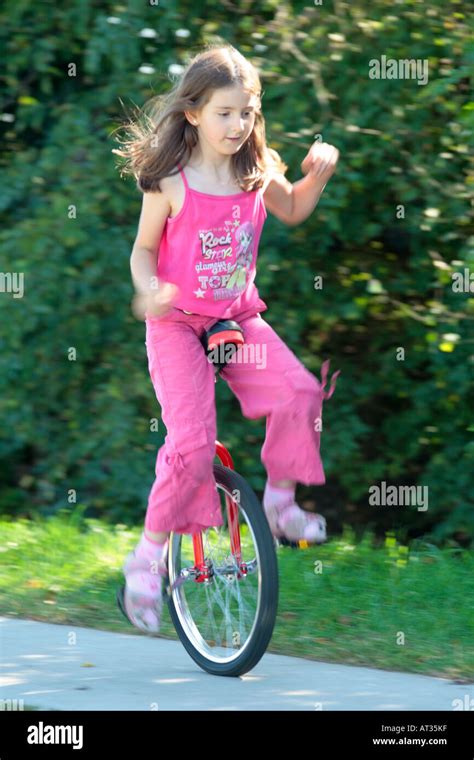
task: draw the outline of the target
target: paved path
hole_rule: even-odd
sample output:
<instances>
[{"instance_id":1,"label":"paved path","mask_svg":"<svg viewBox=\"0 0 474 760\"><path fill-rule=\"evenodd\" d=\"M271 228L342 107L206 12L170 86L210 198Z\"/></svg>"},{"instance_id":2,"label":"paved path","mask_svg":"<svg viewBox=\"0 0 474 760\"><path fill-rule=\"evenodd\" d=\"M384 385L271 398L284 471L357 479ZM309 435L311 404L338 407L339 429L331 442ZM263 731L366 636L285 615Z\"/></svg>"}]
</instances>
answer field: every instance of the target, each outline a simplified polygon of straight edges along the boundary
<instances>
[{"instance_id":1,"label":"paved path","mask_svg":"<svg viewBox=\"0 0 474 760\"><path fill-rule=\"evenodd\" d=\"M460 699L465 706L474 695L472 685L457 684L444 679L350 666L337 665L266 653L254 670L239 678L212 677L198 667L178 642L141 635L113 633L87 628L0 617L1 699L23 699L23 704L45 709L76 710L351 710L453 710L453 700Z\"/></svg>"}]
</instances>

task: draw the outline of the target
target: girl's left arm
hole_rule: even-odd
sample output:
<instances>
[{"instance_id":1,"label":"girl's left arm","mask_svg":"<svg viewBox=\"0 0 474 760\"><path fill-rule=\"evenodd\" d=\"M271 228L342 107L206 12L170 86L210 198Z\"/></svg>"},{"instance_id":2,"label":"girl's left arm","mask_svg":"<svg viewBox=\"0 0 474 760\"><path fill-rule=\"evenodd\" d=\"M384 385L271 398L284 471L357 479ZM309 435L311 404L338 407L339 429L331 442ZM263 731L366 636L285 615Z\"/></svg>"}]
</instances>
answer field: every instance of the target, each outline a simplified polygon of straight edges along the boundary
<instances>
[{"instance_id":1,"label":"girl's left arm","mask_svg":"<svg viewBox=\"0 0 474 760\"><path fill-rule=\"evenodd\" d=\"M335 170L339 155L339 151L333 146L326 143L315 142L300 166L306 177L292 184L281 174L274 175L268 184L264 194L264 199L267 209L278 218L289 226L295 226L306 220L312 213L327 183Z\"/></svg>"}]
</instances>

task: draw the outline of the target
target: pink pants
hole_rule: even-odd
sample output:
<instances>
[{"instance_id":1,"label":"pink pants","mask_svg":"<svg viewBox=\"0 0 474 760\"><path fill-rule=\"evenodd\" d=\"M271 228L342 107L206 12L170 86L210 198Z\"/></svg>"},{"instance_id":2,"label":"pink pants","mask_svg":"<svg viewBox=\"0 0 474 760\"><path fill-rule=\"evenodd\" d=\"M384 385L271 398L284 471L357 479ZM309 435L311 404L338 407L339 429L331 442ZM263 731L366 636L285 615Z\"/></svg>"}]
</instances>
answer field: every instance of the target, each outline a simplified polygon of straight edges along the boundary
<instances>
[{"instance_id":1,"label":"pink pants","mask_svg":"<svg viewBox=\"0 0 474 760\"><path fill-rule=\"evenodd\" d=\"M164 444L158 451L155 470L156 478L150 492L144 527L150 531L190 534L223 524L219 498L215 485L213 470L216 448L215 372L212 364L208 361L200 340L202 334L218 320L214 317L187 314L174 307L166 316L146 318L146 341L149 370L167 432ZM323 399L332 396L337 373L333 374L330 391L324 391L329 362L324 362L322 373L323 385L304 366L254 307L232 316L242 327L246 344L253 344L253 354L248 350L240 362L245 346L239 349L220 374L239 400L243 416L252 419L266 417L266 436L261 452L261 460L271 482L289 479L308 485L326 483L319 451Z\"/></svg>"}]
</instances>

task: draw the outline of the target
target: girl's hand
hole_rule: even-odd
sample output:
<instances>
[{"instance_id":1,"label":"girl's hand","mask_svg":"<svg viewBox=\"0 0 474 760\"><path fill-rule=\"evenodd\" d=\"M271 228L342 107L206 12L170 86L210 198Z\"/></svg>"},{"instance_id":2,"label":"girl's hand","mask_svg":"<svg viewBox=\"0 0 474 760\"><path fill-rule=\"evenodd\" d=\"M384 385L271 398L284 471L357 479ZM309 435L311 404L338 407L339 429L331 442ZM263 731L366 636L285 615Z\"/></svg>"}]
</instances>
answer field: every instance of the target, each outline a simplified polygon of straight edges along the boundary
<instances>
[{"instance_id":1,"label":"girl's hand","mask_svg":"<svg viewBox=\"0 0 474 760\"><path fill-rule=\"evenodd\" d=\"M334 172L339 156L339 151L333 146L329 144L317 141L313 144L304 160L301 164L301 168L304 174L308 174L326 183Z\"/></svg>"},{"instance_id":2,"label":"girl's hand","mask_svg":"<svg viewBox=\"0 0 474 760\"><path fill-rule=\"evenodd\" d=\"M136 319L144 321L146 316L153 317L162 316L171 310L175 301L179 298L180 289L173 283L161 282L157 290L151 290L145 293L136 293L132 301L132 311Z\"/></svg>"}]
</instances>

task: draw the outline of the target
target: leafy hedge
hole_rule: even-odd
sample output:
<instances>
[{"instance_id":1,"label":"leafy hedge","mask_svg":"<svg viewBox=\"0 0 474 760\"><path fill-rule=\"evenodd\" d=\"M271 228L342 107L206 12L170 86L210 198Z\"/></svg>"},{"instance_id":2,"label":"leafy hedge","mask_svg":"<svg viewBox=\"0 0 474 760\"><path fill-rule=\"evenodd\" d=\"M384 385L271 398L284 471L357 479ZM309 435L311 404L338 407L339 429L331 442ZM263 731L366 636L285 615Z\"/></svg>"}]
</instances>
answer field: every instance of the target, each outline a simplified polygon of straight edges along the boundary
<instances>
[{"instance_id":1,"label":"leafy hedge","mask_svg":"<svg viewBox=\"0 0 474 760\"><path fill-rule=\"evenodd\" d=\"M198 12L191 2L150 5L73 0L64 8L49 2L30 4L6 1L0 15L0 42L7 55L2 82L3 99L0 208L3 291L0 295L1 512L11 515L54 512L70 503L111 520L141 522L154 475L155 456L166 431L150 432L150 420L161 416L146 366L144 323L135 322L129 307L132 294L129 260L142 201L132 182L120 180L113 154L113 131L124 121L124 106L139 105L171 85L173 65L182 64L208 41L232 42L261 72L268 141L289 164L288 180L301 179L300 164L317 133L340 149L340 163L311 218L293 229L268 216L260 247L257 285L269 308L266 318L315 375L326 357L341 371L335 395L325 406L322 452L328 481L322 488L301 489L301 499L311 507L314 497L336 530L344 523L446 540L468 541L472 526L474 454L472 408L473 291L453 289L453 274L474 275L469 207L474 178L468 162L474 104L469 102L468 3L373 0L315 4L275 2L230 3L208 2ZM226 384L216 383L220 440L230 446L237 466L260 492L266 479L259 455L264 436L264 420L246 421ZM369 506L369 488L382 482L429 487L429 508ZM369 78L371 59L426 60L429 74L427 85L412 79ZM6 278L24 275L24 297L15 298ZM322 276L322 289L315 288L316 276Z\"/></svg>"}]
</instances>

